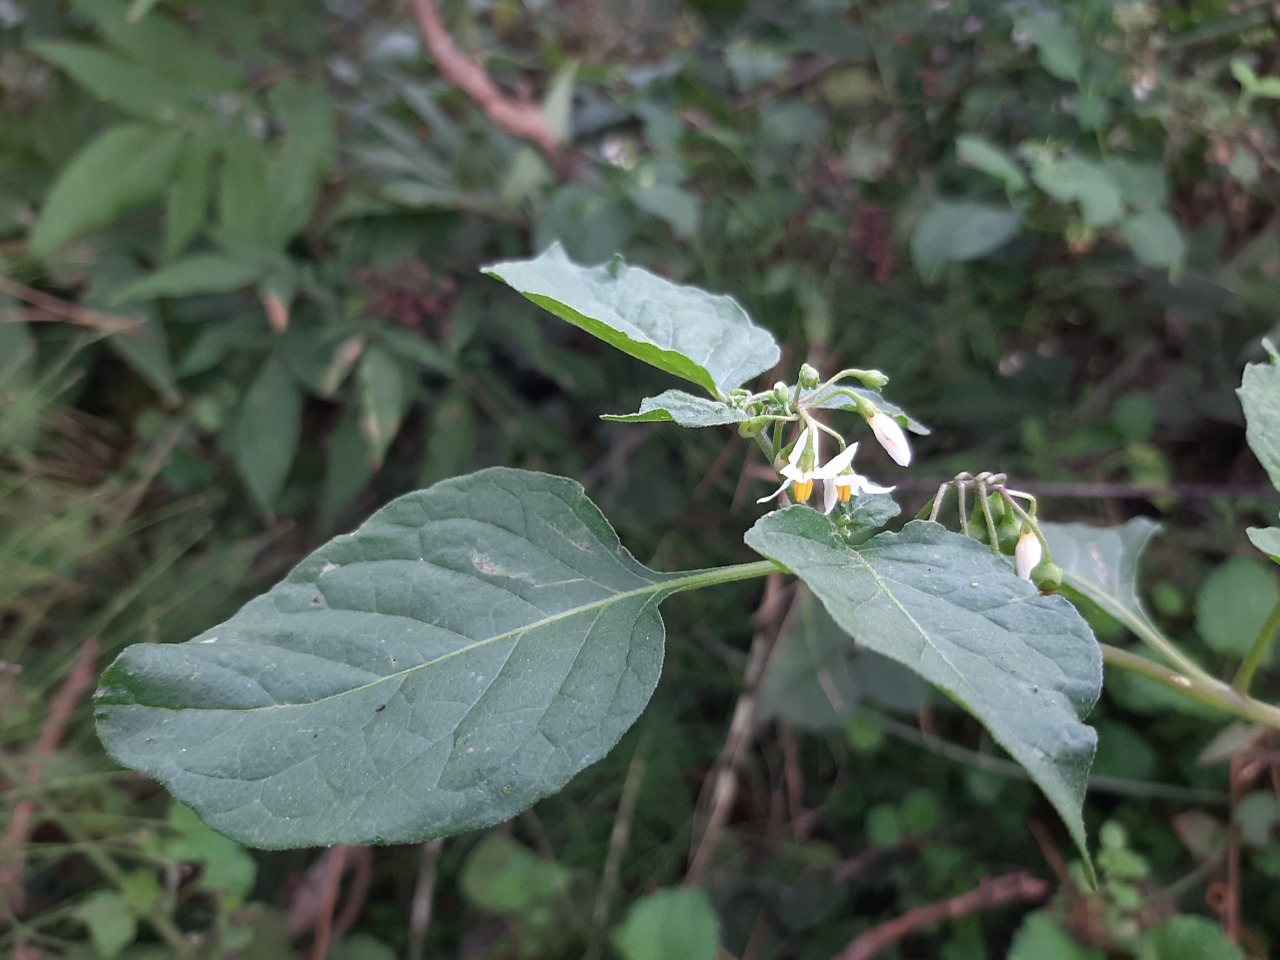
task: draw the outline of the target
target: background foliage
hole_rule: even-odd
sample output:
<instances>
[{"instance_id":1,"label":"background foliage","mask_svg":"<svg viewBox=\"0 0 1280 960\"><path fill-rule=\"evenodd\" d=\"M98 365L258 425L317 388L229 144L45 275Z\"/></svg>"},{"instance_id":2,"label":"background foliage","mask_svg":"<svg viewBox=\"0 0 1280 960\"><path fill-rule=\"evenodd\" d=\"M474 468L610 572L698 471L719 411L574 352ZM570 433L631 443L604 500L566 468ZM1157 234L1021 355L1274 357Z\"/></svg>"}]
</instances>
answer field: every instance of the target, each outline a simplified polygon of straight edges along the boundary
<instances>
[{"instance_id":1,"label":"background foliage","mask_svg":"<svg viewBox=\"0 0 1280 960\"><path fill-rule=\"evenodd\" d=\"M734 2L495 2L446 6L449 32L510 94L529 98L569 147L558 159L506 133L435 70L406 4L288 0L0 0L0 718L7 808L32 816L0 944L53 956L272 956L332 938L334 956L690 956L830 957L865 929L1015 867L1054 879L1058 893L1036 914L1002 910L919 931L900 954L947 958L1231 957L1211 919L1238 896L1244 949L1267 957L1279 938L1280 806L1266 782L1228 777L1241 732L1131 679L1113 677L1093 717L1101 743L1087 814L1104 881L1092 894L1073 883L1065 837L1035 790L1011 774L972 721L849 643L806 596L784 597L736 804L700 876L709 793L758 627L751 584L673 600L667 609L670 655L653 705L617 750L554 797L502 828L426 847L253 855L210 832L150 785L105 760L83 709L51 738L63 678L139 639L183 640L225 617L321 541L401 492L485 465L521 466L579 477L637 557L657 571L736 561L770 470L708 432L599 422L673 383L553 322L477 268L559 242L581 263L620 253L669 277L733 295L798 361L880 367L893 375L892 396L935 429L899 490L921 501L957 469L1001 469L1040 494L1051 519L1162 519L1140 586L1162 624L1212 666L1239 656L1280 596L1272 568L1237 531L1274 522L1275 498L1246 446L1235 386L1272 324L1280 270L1277 22L1269 3ZM1228 806L1238 830L1240 870L1229 872ZM1255 689L1275 701L1280 683L1267 664ZM887 460L871 463L876 480L900 479ZM1123 629L1094 610L1100 637Z\"/></svg>"}]
</instances>

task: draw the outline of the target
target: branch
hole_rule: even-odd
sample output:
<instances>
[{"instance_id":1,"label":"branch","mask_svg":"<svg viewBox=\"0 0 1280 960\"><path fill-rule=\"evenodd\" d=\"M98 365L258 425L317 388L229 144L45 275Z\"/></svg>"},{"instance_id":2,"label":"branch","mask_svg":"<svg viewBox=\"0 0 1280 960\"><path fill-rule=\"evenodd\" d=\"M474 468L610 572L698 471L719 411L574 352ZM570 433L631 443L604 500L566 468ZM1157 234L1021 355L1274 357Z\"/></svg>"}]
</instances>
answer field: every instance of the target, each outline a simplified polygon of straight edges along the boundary
<instances>
[{"instance_id":1,"label":"branch","mask_svg":"<svg viewBox=\"0 0 1280 960\"><path fill-rule=\"evenodd\" d=\"M459 50L448 33L433 0L413 0L414 9L423 37L442 77L478 104L498 127L517 139L530 143L543 153L555 170L565 176L572 172L572 160L560 138L551 128L541 110L535 105L514 100L502 92L481 64L475 63Z\"/></svg>"},{"instance_id":2,"label":"branch","mask_svg":"<svg viewBox=\"0 0 1280 960\"><path fill-rule=\"evenodd\" d=\"M25 786L34 787L39 783L43 761L56 752L79 701L92 684L96 675L94 660L99 648L98 640L92 636L79 649L66 678L54 698L32 753L25 777ZM24 848L29 839L36 803L35 798L25 798L15 806L0 845L0 895L6 899L15 915L20 909L24 898L22 882L26 861Z\"/></svg>"},{"instance_id":3,"label":"branch","mask_svg":"<svg viewBox=\"0 0 1280 960\"><path fill-rule=\"evenodd\" d=\"M1048 881L1020 872L982 880L976 889L946 901L913 909L899 917L875 927L856 938L834 960L869 960L923 927L945 920L954 920L979 911L990 910L1013 904L1038 902L1048 896L1050 889Z\"/></svg>"}]
</instances>

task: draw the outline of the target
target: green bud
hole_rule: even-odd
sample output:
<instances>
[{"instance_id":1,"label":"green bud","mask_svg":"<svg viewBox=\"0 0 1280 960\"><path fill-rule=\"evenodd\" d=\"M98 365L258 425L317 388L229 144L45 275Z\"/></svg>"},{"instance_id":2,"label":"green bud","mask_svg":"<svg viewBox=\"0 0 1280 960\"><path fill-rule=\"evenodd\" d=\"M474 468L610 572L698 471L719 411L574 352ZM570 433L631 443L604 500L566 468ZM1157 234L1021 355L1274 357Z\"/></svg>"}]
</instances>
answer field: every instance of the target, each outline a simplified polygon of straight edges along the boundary
<instances>
[{"instance_id":1,"label":"green bud","mask_svg":"<svg viewBox=\"0 0 1280 960\"><path fill-rule=\"evenodd\" d=\"M861 373L859 378L864 385L874 390L879 391L889 382L889 377L878 370L868 370Z\"/></svg>"},{"instance_id":2,"label":"green bud","mask_svg":"<svg viewBox=\"0 0 1280 960\"><path fill-rule=\"evenodd\" d=\"M1032 570L1031 577L1032 581L1042 593L1053 593L1061 586L1063 578L1063 569L1051 560L1045 558Z\"/></svg>"},{"instance_id":3,"label":"green bud","mask_svg":"<svg viewBox=\"0 0 1280 960\"><path fill-rule=\"evenodd\" d=\"M806 363L801 365L798 375L798 382L801 388L806 389L811 389L815 387L819 384L821 379L817 369Z\"/></svg>"},{"instance_id":4,"label":"green bud","mask_svg":"<svg viewBox=\"0 0 1280 960\"><path fill-rule=\"evenodd\" d=\"M780 383L774 386L773 395L774 400L785 409L789 409L791 401L792 391L784 384Z\"/></svg>"},{"instance_id":5,"label":"green bud","mask_svg":"<svg viewBox=\"0 0 1280 960\"><path fill-rule=\"evenodd\" d=\"M761 434L769 425L772 421L766 417L759 417L740 423L738 427L738 431L739 435L745 438L752 438Z\"/></svg>"}]
</instances>

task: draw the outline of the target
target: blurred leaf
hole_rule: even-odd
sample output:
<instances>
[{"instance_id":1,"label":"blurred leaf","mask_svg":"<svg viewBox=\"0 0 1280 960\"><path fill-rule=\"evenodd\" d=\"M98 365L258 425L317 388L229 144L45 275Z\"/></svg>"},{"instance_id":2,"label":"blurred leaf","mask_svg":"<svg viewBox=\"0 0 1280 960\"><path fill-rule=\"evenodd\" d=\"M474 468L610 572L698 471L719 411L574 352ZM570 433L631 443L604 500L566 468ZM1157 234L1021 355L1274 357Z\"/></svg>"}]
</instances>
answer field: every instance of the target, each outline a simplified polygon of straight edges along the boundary
<instances>
[{"instance_id":1,"label":"blurred leaf","mask_svg":"<svg viewBox=\"0 0 1280 960\"><path fill-rule=\"evenodd\" d=\"M334 166L336 154L336 135L333 105L328 95L318 88L288 81L272 87L268 100L286 130L283 148L270 162L268 174L270 189L271 217L271 236L274 244L283 244L306 226L311 217L322 183Z\"/></svg>"},{"instance_id":2,"label":"blurred leaf","mask_svg":"<svg viewBox=\"0 0 1280 960\"><path fill-rule=\"evenodd\" d=\"M269 159L266 147L258 139L243 134L230 138L225 144L219 195L219 240L229 247L239 244L260 249L274 247L273 221L276 202L272 195L272 183L269 179Z\"/></svg>"},{"instance_id":3,"label":"blurred leaf","mask_svg":"<svg viewBox=\"0 0 1280 960\"><path fill-rule=\"evenodd\" d=\"M155 298L231 292L259 281L267 270L263 264L247 262L218 254L195 254L172 263L125 288L113 297L112 303L117 304L132 300L147 300Z\"/></svg>"},{"instance_id":4,"label":"blurred leaf","mask_svg":"<svg viewBox=\"0 0 1280 960\"><path fill-rule=\"evenodd\" d=\"M247 392L229 436L229 451L259 508L269 515L288 476L296 454L302 425L303 397L288 370L281 361L273 356L260 370Z\"/></svg>"},{"instance_id":5,"label":"blurred leaf","mask_svg":"<svg viewBox=\"0 0 1280 960\"><path fill-rule=\"evenodd\" d=\"M1244 955L1226 939L1217 925L1201 917L1186 915L1170 917L1145 933L1139 955L1139 960L1244 960Z\"/></svg>"},{"instance_id":6,"label":"blurred leaf","mask_svg":"<svg viewBox=\"0 0 1280 960\"><path fill-rule=\"evenodd\" d=\"M472 903L490 912L521 917L557 901L567 892L570 878L568 871L555 861L543 859L514 840L499 833L489 833L470 853L461 873L460 886L463 893Z\"/></svg>"},{"instance_id":7,"label":"blurred leaf","mask_svg":"<svg viewBox=\"0 0 1280 960\"><path fill-rule=\"evenodd\" d=\"M1019 191L1025 189L1028 185L1026 174L1010 155L984 138L974 135L965 134L956 138L958 158L965 164L1000 181L1008 191Z\"/></svg>"},{"instance_id":8,"label":"blurred leaf","mask_svg":"<svg viewBox=\"0 0 1280 960\"><path fill-rule=\"evenodd\" d=\"M132 124L111 127L88 145L62 168L47 198L30 242L31 251L38 255L48 254L76 236L110 222L125 210L161 195L167 184L181 145L181 135L176 131Z\"/></svg>"},{"instance_id":9,"label":"blurred leaf","mask_svg":"<svg viewBox=\"0 0 1280 960\"><path fill-rule=\"evenodd\" d=\"M643 399L639 410L633 414L602 415L601 420L630 423L649 422L674 422L682 426L691 428L717 426L744 422L749 419L747 415L723 402L691 394L678 390L668 390L657 396Z\"/></svg>"},{"instance_id":10,"label":"blurred leaf","mask_svg":"<svg viewBox=\"0 0 1280 960\"><path fill-rule=\"evenodd\" d=\"M342 939L334 945L327 960L397 960L397 955L395 950L380 940L366 933L356 933Z\"/></svg>"},{"instance_id":11,"label":"blurred leaf","mask_svg":"<svg viewBox=\"0 0 1280 960\"><path fill-rule=\"evenodd\" d=\"M200 137L193 137L186 142L178 160L174 178L168 193L164 247L166 257L171 258L181 252L206 222L208 213L214 155L212 144Z\"/></svg>"},{"instance_id":12,"label":"blurred leaf","mask_svg":"<svg viewBox=\"0 0 1280 960\"><path fill-rule=\"evenodd\" d=\"M679 187L665 184L655 184L647 186L633 184L628 186L627 195L637 208L667 223L677 238L688 240L696 234L699 220L700 201L697 196Z\"/></svg>"},{"instance_id":13,"label":"blurred leaf","mask_svg":"<svg viewBox=\"0 0 1280 960\"><path fill-rule=\"evenodd\" d=\"M1019 231L1022 216L1016 211L974 202L956 202L936 201L917 226L911 242L912 261L925 284L932 284L941 279L947 263L967 261L980 258L1000 248Z\"/></svg>"},{"instance_id":14,"label":"blurred leaf","mask_svg":"<svg viewBox=\"0 0 1280 960\"><path fill-rule=\"evenodd\" d=\"M136 920L128 902L120 893L109 890L101 890L91 894L75 908L74 914L88 929L95 948L102 960L111 960L120 954L123 949L135 939L137 932Z\"/></svg>"},{"instance_id":15,"label":"blurred leaf","mask_svg":"<svg viewBox=\"0 0 1280 960\"><path fill-rule=\"evenodd\" d=\"M1268 362L1246 364L1241 386L1237 391L1245 416L1247 427L1246 437L1250 447L1267 472L1273 485L1280 490L1280 366L1274 353L1267 344L1272 355Z\"/></svg>"},{"instance_id":16,"label":"blurred leaf","mask_svg":"<svg viewBox=\"0 0 1280 960\"><path fill-rule=\"evenodd\" d=\"M130 315L141 321L141 325L111 336L108 340L108 346L118 355L145 381L157 392L166 406L175 406L179 399L166 331L152 305L147 304L130 310Z\"/></svg>"},{"instance_id":17,"label":"blurred leaf","mask_svg":"<svg viewBox=\"0 0 1280 960\"><path fill-rule=\"evenodd\" d=\"M1121 221L1124 211L1120 190L1106 170L1100 165L1075 157L1056 158L1041 156L1032 168L1032 180L1049 196L1061 202L1078 204L1086 227L1099 227L1113 225Z\"/></svg>"},{"instance_id":18,"label":"blurred leaf","mask_svg":"<svg viewBox=\"0 0 1280 960\"><path fill-rule=\"evenodd\" d=\"M1273 527L1265 528L1252 527L1247 529L1247 535L1254 546L1271 557L1273 561L1280 563L1280 528Z\"/></svg>"},{"instance_id":19,"label":"blurred leaf","mask_svg":"<svg viewBox=\"0 0 1280 960\"><path fill-rule=\"evenodd\" d=\"M705 573L658 574L635 561L577 482L537 473L499 467L443 482L392 501L352 534L336 538L304 559L282 582L228 620L183 644L134 644L104 672L95 702L99 736L115 759L162 782L214 828L245 844L274 848L340 843L404 843L495 825L550 794L610 750L647 704L660 674L665 634L656 605L671 594L705 584ZM268 407L253 395L276 391L286 378L273 360L258 378L246 407ZM277 469L265 494L273 493L284 473Z\"/></svg>"},{"instance_id":20,"label":"blurred leaf","mask_svg":"<svg viewBox=\"0 0 1280 960\"><path fill-rule=\"evenodd\" d=\"M1039 10L1019 16L1015 21L1015 34L1021 34L1036 47L1040 64L1047 73L1059 79L1076 82L1080 81L1083 62L1083 55L1080 38L1075 28L1062 22L1062 12L1052 10Z\"/></svg>"},{"instance_id":21,"label":"blurred leaf","mask_svg":"<svg viewBox=\"0 0 1280 960\"><path fill-rule=\"evenodd\" d=\"M412 399L400 364L381 346L373 344L364 351L356 371L360 429L368 444L375 470L380 468L387 450L398 431Z\"/></svg>"},{"instance_id":22,"label":"blurred leaf","mask_svg":"<svg viewBox=\"0 0 1280 960\"><path fill-rule=\"evenodd\" d=\"M434 406L426 454L419 471L418 486L427 486L464 472L475 462L476 446L476 415L472 402L461 388L454 387L447 391Z\"/></svg>"},{"instance_id":23,"label":"blurred leaf","mask_svg":"<svg viewBox=\"0 0 1280 960\"><path fill-rule=\"evenodd\" d=\"M539 306L638 359L704 387L714 396L736 387L772 367L779 359L778 347L768 332L755 326L733 298L675 284L640 268L627 266L619 257L604 265L587 268L572 263L558 244L533 260L499 263L484 268L485 272L507 283Z\"/></svg>"},{"instance_id":24,"label":"blurred leaf","mask_svg":"<svg viewBox=\"0 0 1280 960\"><path fill-rule=\"evenodd\" d=\"M257 875L257 865L252 856L237 843L217 833L203 823L189 807L174 802L169 809L168 822L175 835L165 838L162 844L163 855L178 862L202 865L201 886L229 897L233 906L242 903L252 891Z\"/></svg>"},{"instance_id":25,"label":"blurred leaf","mask_svg":"<svg viewBox=\"0 0 1280 960\"><path fill-rule=\"evenodd\" d=\"M1139 635L1145 630L1158 631L1143 607L1137 592L1138 563L1148 542L1159 528L1158 524L1145 517L1136 517L1117 527L1100 528L1079 524L1062 524L1042 522L1040 526L1049 544L1053 559L1064 571L1064 583L1090 599L1111 616Z\"/></svg>"},{"instance_id":26,"label":"blurred leaf","mask_svg":"<svg viewBox=\"0 0 1280 960\"><path fill-rule=\"evenodd\" d=\"M720 927L719 920L705 892L700 889L683 888L662 890L644 897L632 906L625 920L615 931L612 938L613 945L626 960L716 960L720 947Z\"/></svg>"},{"instance_id":27,"label":"blurred leaf","mask_svg":"<svg viewBox=\"0 0 1280 960\"><path fill-rule=\"evenodd\" d=\"M1236 556L1219 565L1204 582L1197 597L1196 630L1208 646L1216 652L1242 656L1248 653L1271 613L1280 601L1280 590L1270 569L1256 561ZM1269 653L1266 663L1273 658Z\"/></svg>"},{"instance_id":28,"label":"blurred leaf","mask_svg":"<svg viewBox=\"0 0 1280 960\"><path fill-rule=\"evenodd\" d=\"M1167 211L1160 209L1150 209L1126 218L1121 225L1121 232L1139 262L1146 266L1167 269L1177 272L1181 269L1186 253L1186 244L1177 223Z\"/></svg>"},{"instance_id":29,"label":"blurred leaf","mask_svg":"<svg viewBox=\"0 0 1280 960\"><path fill-rule=\"evenodd\" d=\"M1014 938L1006 960L1106 960L1101 952L1081 945L1073 938L1045 911L1036 911L1025 918Z\"/></svg>"},{"instance_id":30,"label":"blurred leaf","mask_svg":"<svg viewBox=\"0 0 1280 960\"><path fill-rule=\"evenodd\" d=\"M322 493L319 510L322 527L329 528L334 524L341 513L366 486L376 470L373 453L352 411L348 411L330 434Z\"/></svg>"},{"instance_id":31,"label":"blurred leaf","mask_svg":"<svg viewBox=\"0 0 1280 960\"><path fill-rule=\"evenodd\" d=\"M574 84L579 66L575 61L568 61L560 67L552 78L542 105L542 114L552 132L562 141L569 142L572 138L572 115Z\"/></svg>"},{"instance_id":32,"label":"blurred leaf","mask_svg":"<svg viewBox=\"0 0 1280 960\"><path fill-rule=\"evenodd\" d=\"M31 43L31 49L72 76L77 82L96 97L142 120L171 123L179 119L189 108L196 95L177 84L116 55L93 46L57 41Z\"/></svg>"},{"instance_id":33,"label":"blurred leaf","mask_svg":"<svg viewBox=\"0 0 1280 960\"><path fill-rule=\"evenodd\" d=\"M748 546L794 572L811 588L838 624L868 648L898 661L941 689L967 709L1024 768L1060 814L1087 865L1090 859L1081 810L1097 736L1081 719L1099 698L1102 680L1102 658L1096 639L1075 608L1061 596L1040 596L1032 585L1015 577L1007 563L976 542L927 521L910 521L901 533L880 533L855 549L847 544L827 517L807 507L793 506L762 517L745 535Z\"/></svg>"}]
</instances>

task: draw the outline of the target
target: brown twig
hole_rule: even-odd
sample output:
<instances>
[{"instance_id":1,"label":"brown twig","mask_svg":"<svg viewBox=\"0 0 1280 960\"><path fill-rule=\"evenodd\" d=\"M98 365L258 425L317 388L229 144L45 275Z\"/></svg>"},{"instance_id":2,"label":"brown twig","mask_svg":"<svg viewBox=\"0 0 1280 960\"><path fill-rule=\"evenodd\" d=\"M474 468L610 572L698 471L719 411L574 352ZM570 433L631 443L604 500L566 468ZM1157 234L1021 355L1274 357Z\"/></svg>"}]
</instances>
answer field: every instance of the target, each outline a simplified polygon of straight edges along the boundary
<instances>
[{"instance_id":1,"label":"brown twig","mask_svg":"<svg viewBox=\"0 0 1280 960\"><path fill-rule=\"evenodd\" d=\"M746 667L743 691L737 702L726 739L703 787L702 793L707 811L701 831L695 830L689 868L684 880L686 887L698 884L717 846L737 795L739 767L752 741L759 696L759 685L779 630L795 593L794 589L784 589L782 575L772 573L766 580L764 597L755 616L756 629Z\"/></svg>"},{"instance_id":2,"label":"brown twig","mask_svg":"<svg viewBox=\"0 0 1280 960\"><path fill-rule=\"evenodd\" d=\"M946 920L955 920L976 912L990 910L1017 903L1033 903L1045 899L1050 891L1050 883L1023 871L983 880L976 889L945 901L917 908L861 934L836 956L835 960L868 960L922 928Z\"/></svg>"},{"instance_id":3,"label":"brown twig","mask_svg":"<svg viewBox=\"0 0 1280 960\"><path fill-rule=\"evenodd\" d=\"M474 62L460 51L448 33L433 0L413 0L414 9L423 37L443 78L478 104L496 125L510 135L533 145L543 154L560 175L571 177L574 161L538 106L510 98L501 91L482 65Z\"/></svg>"},{"instance_id":4,"label":"brown twig","mask_svg":"<svg viewBox=\"0 0 1280 960\"><path fill-rule=\"evenodd\" d=\"M411 902L407 960L424 960L426 941L431 921L438 862L444 847L444 839L434 839L420 845L420 864L418 876Z\"/></svg>"},{"instance_id":5,"label":"brown twig","mask_svg":"<svg viewBox=\"0 0 1280 960\"><path fill-rule=\"evenodd\" d=\"M54 698L34 748L24 779L26 787L33 787L39 783L44 760L55 753L65 734L66 728L81 698L92 685L96 675L94 661L99 649L99 640L91 636L80 648L65 679ZM0 844L0 892L15 914L21 910L24 898L22 881L25 870L25 846L29 839L36 806L35 797L22 799L15 807Z\"/></svg>"},{"instance_id":6,"label":"brown twig","mask_svg":"<svg viewBox=\"0 0 1280 960\"><path fill-rule=\"evenodd\" d=\"M29 315L28 319L55 319L91 328L108 334L121 332L137 328L142 324L138 318L107 315L96 312L0 275L0 292L22 301L50 316Z\"/></svg>"}]
</instances>

